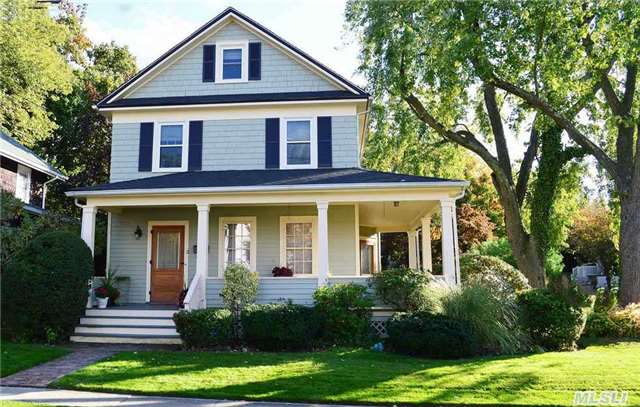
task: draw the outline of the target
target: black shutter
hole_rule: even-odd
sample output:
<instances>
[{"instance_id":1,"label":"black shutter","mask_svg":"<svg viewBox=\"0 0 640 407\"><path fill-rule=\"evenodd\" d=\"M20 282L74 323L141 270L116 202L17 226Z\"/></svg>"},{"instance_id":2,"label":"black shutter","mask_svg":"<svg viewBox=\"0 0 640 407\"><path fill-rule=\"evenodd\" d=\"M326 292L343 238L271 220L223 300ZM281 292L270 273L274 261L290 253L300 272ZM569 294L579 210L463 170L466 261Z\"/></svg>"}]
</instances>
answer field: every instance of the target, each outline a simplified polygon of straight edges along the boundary
<instances>
[{"instance_id":1,"label":"black shutter","mask_svg":"<svg viewBox=\"0 0 640 407\"><path fill-rule=\"evenodd\" d=\"M202 67L203 69L202 74L202 78L203 82L215 82L215 61L216 45L203 45L203 63Z\"/></svg>"},{"instance_id":2,"label":"black shutter","mask_svg":"<svg viewBox=\"0 0 640 407\"><path fill-rule=\"evenodd\" d=\"M200 171L202 168L202 151L203 129L203 121L189 121L189 140L188 163L188 171Z\"/></svg>"},{"instance_id":3,"label":"black shutter","mask_svg":"<svg viewBox=\"0 0 640 407\"><path fill-rule=\"evenodd\" d=\"M249 66L249 80L261 80L261 42L253 42L249 44L249 56L248 60Z\"/></svg>"},{"instance_id":4,"label":"black shutter","mask_svg":"<svg viewBox=\"0 0 640 407\"><path fill-rule=\"evenodd\" d=\"M265 164L266 168L279 168L279 153L280 123L278 118L267 118L265 125Z\"/></svg>"},{"instance_id":5,"label":"black shutter","mask_svg":"<svg viewBox=\"0 0 640 407\"><path fill-rule=\"evenodd\" d=\"M332 122L331 117L318 117L317 125L318 147L318 167L332 168Z\"/></svg>"},{"instance_id":6,"label":"black shutter","mask_svg":"<svg viewBox=\"0 0 640 407\"><path fill-rule=\"evenodd\" d=\"M153 141L154 123L150 122L140 124L139 154L139 162L138 171L142 172L151 171L152 169Z\"/></svg>"}]
</instances>

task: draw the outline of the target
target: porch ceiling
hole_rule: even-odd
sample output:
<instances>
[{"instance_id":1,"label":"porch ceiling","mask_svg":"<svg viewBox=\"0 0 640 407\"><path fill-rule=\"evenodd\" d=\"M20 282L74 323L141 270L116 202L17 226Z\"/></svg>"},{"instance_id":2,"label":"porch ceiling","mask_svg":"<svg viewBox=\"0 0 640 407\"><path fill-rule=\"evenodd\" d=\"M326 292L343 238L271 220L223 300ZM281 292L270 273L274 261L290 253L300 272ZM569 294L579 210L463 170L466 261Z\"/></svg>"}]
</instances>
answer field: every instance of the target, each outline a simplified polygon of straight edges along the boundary
<instances>
[{"instance_id":1,"label":"porch ceiling","mask_svg":"<svg viewBox=\"0 0 640 407\"><path fill-rule=\"evenodd\" d=\"M359 221L360 225L365 226L375 227L380 231L401 231L420 222L420 218L437 210L439 201L400 201L396 207L392 201L386 201L384 202L363 202L359 203Z\"/></svg>"}]
</instances>

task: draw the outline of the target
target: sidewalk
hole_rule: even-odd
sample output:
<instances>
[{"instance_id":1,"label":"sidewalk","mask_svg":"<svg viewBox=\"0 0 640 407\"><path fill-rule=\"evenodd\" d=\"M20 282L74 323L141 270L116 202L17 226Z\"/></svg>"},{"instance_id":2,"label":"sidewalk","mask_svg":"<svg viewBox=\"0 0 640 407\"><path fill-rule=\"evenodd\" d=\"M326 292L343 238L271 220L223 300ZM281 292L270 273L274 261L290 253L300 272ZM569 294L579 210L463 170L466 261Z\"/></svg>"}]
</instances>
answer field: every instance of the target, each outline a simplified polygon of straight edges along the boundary
<instances>
[{"instance_id":1,"label":"sidewalk","mask_svg":"<svg viewBox=\"0 0 640 407\"><path fill-rule=\"evenodd\" d=\"M20 387L4 387L0 388L0 407L3 400L9 400L38 403L49 404L56 406L76 406L99 407L113 406L160 407L178 407L182 406L191 407L236 407L240 406L271 407L279 406L302 407L336 407L336 405L308 404L273 402L260 402L216 400L189 398L145 396L118 394L100 393L66 390Z\"/></svg>"}]
</instances>

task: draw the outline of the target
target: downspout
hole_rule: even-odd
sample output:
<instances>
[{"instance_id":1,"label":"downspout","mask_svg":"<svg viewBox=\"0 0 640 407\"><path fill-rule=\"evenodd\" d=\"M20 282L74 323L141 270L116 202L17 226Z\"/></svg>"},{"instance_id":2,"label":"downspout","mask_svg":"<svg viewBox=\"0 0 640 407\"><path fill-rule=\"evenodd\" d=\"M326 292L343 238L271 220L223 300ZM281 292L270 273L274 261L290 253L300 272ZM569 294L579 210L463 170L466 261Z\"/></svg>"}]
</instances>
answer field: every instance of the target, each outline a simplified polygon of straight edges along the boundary
<instances>
[{"instance_id":1,"label":"downspout","mask_svg":"<svg viewBox=\"0 0 640 407\"><path fill-rule=\"evenodd\" d=\"M48 188L48 184L58 180L61 180L61 178L57 176L53 176L55 177L43 183L43 187L42 204L42 208L44 211L46 204L46 197Z\"/></svg>"},{"instance_id":2,"label":"downspout","mask_svg":"<svg viewBox=\"0 0 640 407\"><path fill-rule=\"evenodd\" d=\"M364 153L365 148L366 140L365 136L367 131L369 119L369 115L370 111L369 108L371 101L371 97L369 97L365 107L365 111L356 114L356 116L365 115L364 120L362 132L362 145L360 146L360 150L358 156L358 166L361 167L361 158Z\"/></svg>"}]
</instances>

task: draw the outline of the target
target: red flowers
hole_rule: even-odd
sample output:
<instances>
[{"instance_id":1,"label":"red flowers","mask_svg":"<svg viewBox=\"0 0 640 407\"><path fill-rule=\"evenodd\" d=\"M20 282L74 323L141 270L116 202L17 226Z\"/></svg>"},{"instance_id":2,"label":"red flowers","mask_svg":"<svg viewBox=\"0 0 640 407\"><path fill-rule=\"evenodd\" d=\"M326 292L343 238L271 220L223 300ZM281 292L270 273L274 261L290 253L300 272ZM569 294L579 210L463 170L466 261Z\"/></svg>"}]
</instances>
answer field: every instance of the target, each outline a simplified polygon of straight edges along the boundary
<instances>
[{"instance_id":1,"label":"red flowers","mask_svg":"<svg viewBox=\"0 0 640 407\"><path fill-rule=\"evenodd\" d=\"M94 291L97 298L107 298L109 297L109 293L106 287L100 287L94 290Z\"/></svg>"},{"instance_id":2,"label":"red flowers","mask_svg":"<svg viewBox=\"0 0 640 407\"><path fill-rule=\"evenodd\" d=\"M284 266L279 267L277 266L272 269L272 273L274 277L292 277L293 275L293 270L285 266Z\"/></svg>"}]
</instances>

